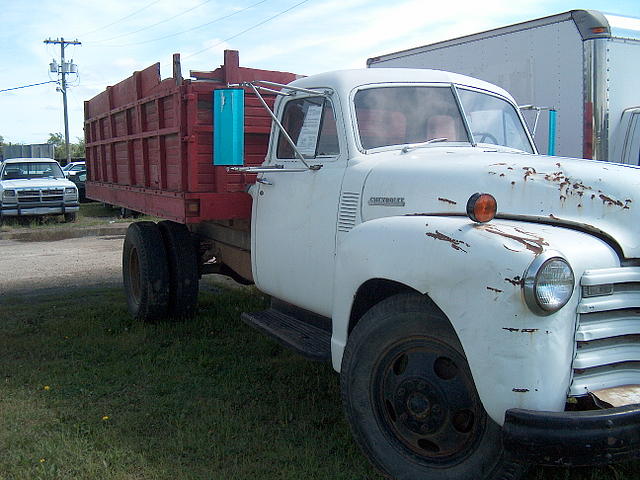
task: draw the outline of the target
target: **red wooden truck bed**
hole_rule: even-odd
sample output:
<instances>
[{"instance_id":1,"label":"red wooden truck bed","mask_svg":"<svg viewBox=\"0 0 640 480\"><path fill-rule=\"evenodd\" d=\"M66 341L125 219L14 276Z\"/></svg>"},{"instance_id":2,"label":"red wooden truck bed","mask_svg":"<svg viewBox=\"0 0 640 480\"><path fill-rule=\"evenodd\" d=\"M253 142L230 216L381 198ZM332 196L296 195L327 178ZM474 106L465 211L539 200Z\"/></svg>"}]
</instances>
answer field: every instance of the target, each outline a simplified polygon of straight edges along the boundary
<instances>
[{"instance_id":1,"label":"red wooden truck bed","mask_svg":"<svg viewBox=\"0 0 640 480\"><path fill-rule=\"evenodd\" d=\"M212 91L243 81L266 80L286 84L299 77L291 73L239 67L238 51L225 51L223 66L211 72L191 72L192 79L181 79L179 55L174 55L174 77L161 80L159 62L111 87L85 103L85 134L88 175L86 190L88 198L186 224L197 223L210 220L250 219L251 199L246 192L247 185L255 182L255 175L227 172L226 167L213 166ZM245 165L261 165L266 154L271 126L271 118L255 97L249 94L245 100ZM272 107L275 96L266 94L265 98Z\"/></svg>"}]
</instances>

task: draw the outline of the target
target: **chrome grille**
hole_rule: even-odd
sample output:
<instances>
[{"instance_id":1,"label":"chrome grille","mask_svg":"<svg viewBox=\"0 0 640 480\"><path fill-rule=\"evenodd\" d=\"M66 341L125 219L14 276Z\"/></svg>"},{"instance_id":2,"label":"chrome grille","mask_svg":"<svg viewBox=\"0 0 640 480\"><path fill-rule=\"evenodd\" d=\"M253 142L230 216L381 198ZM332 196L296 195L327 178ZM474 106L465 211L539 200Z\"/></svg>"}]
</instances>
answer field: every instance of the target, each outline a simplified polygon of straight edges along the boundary
<instances>
[{"instance_id":1,"label":"chrome grille","mask_svg":"<svg viewBox=\"0 0 640 480\"><path fill-rule=\"evenodd\" d=\"M590 391L632 384L640 384L640 267L624 267L586 271L581 280L582 298L578 306L578 324L576 334L576 352L573 364L573 372L574 376L570 391L570 395L581 395Z\"/></svg>"},{"instance_id":2,"label":"chrome grille","mask_svg":"<svg viewBox=\"0 0 640 480\"><path fill-rule=\"evenodd\" d=\"M18 203L21 204L44 203L51 202L63 202L64 189L33 189L31 190L18 190L17 193Z\"/></svg>"}]
</instances>

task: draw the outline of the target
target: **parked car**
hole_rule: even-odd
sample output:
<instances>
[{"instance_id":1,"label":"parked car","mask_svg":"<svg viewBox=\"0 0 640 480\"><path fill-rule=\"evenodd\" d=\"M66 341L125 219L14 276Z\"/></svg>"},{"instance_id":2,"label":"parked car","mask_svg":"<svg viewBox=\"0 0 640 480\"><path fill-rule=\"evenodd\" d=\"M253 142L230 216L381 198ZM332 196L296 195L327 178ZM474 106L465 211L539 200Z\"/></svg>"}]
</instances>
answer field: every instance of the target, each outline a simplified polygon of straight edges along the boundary
<instances>
[{"instance_id":1,"label":"parked car","mask_svg":"<svg viewBox=\"0 0 640 480\"><path fill-rule=\"evenodd\" d=\"M78 162L71 162L66 165L62 168L63 174L64 172L65 177L70 178L80 173L78 172L86 171L86 165L84 161L80 161Z\"/></svg>"},{"instance_id":2,"label":"parked car","mask_svg":"<svg viewBox=\"0 0 640 480\"><path fill-rule=\"evenodd\" d=\"M80 202L87 201L86 195L85 184L87 176L87 170L86 169L75 172L75 175L71 175L67 178L75 184L78 190L78 197Z\"/></svg>"},{"instance_id":3,"label":"parked car","mask_svg":"<svg viewBox=\"0 0 640 480\"><path fill-rule=\"evenodd\" d=\"M59 165L55 160L39 158L6 159L0 166L0 218L7 216L13 217L22 216L63 215L66 222L73 222L79 209L78 196L78 189L71 181L67 180Z\"/></svg>"}]
</instances>

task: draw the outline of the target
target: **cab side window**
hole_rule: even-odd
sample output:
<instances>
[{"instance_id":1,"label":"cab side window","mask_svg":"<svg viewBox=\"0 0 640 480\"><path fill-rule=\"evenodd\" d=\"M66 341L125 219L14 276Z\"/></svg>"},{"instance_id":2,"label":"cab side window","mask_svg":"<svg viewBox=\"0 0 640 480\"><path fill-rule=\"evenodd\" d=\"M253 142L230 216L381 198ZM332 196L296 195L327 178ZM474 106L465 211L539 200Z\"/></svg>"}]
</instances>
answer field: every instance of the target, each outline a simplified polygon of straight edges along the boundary
<instances>
[{"instance_id":1,"label":"cab side window","mask_svg":"<svg viewBox=\"0 0 640 480\"><path fill-rule=\"evenodd\" d=\"M315 158L339 155L339 143L335 117L331 102L323 97L309 97L289 101L285 106L281 123L299 150L305 158ZM292 159L297 158L295 152L283 134L280 132L277 149L277 157L283 159Z\"/></svg>"}]
</instances>

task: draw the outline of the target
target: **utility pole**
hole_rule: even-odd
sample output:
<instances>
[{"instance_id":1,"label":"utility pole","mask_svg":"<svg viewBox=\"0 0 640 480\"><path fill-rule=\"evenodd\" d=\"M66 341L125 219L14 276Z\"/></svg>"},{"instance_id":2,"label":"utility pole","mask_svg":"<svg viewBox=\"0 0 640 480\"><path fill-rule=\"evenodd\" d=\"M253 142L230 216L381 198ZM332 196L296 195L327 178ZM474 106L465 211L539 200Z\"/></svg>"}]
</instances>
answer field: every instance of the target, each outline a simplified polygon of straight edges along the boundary
<instances>
[{"instance_id":1,"label":"utility pole","mask_svg":"<svg viewBox=\"0 0 640 480\"><path fill-rule=\"evenodd\" d=\"M73 41L66 41L62 38L53 40L50 38L44 41L45 44L59 44L61 48L61 63L59 67L54 60L50 65L50 71L53 73L57 73L61 74L61 85L58 89L62 92L63 98L64 120L65 132L65 147L67 163L71 162L71 154L69 146L68 110L67 103L67 88L66 75L72 73L77 73L77 66L71 62L65 62L65 47L68 45L82 45L77 39Z\"/></svg>"}]
</instances>

